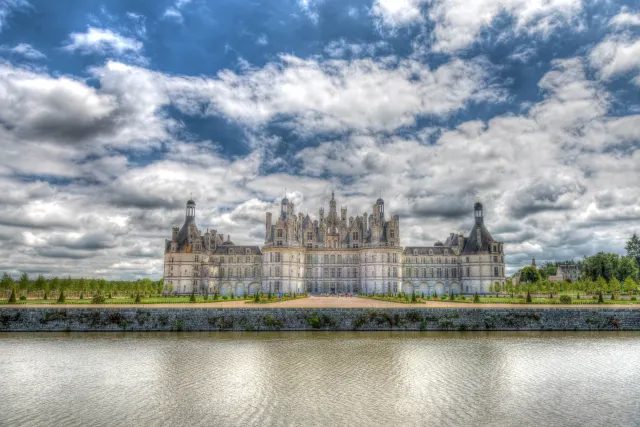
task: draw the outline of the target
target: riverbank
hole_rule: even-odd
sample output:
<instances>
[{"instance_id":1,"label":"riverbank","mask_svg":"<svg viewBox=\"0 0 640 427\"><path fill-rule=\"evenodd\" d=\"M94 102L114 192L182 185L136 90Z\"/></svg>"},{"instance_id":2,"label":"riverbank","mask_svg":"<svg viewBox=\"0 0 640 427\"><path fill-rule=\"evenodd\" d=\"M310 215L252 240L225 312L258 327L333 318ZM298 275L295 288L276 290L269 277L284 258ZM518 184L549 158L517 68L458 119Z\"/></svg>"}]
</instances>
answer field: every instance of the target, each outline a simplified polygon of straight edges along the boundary
<instances>
[{"instance_id":1,"label":"riverbank","mask_svg":"<svg viewBox=\"0 0 640 427\"><path fill-rule=\"evenodd\" d=\"M467 304L464 308L427 307L379 308L296 308L246 306L241 308L207 306L186 308L110 307L0 308L0 331L18 332L25 331L222 331L333 330L337 331L406 330L500 330L504 331L517 330L640 330L640 309L597 307L591 308L557 307L549 308L533 307L503 308L471 307Z\"/></svg>"}]
</instances>

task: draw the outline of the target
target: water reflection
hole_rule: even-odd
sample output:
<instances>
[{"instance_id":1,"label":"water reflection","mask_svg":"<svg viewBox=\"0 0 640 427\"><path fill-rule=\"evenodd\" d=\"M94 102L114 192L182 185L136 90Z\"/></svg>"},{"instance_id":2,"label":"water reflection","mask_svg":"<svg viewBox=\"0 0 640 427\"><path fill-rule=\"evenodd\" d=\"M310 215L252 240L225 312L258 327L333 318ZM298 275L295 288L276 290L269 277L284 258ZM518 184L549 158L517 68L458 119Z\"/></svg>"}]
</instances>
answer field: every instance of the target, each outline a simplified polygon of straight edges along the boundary
<instances>
[{"instance_id":1,"label":"water reflection","mask_svg":"<svg viewBox=\"0 0 640 427\"><path fill-rule=\"evenodd\" d=\"M0 334L0 403L0 425L63 425L67 426L166 425L482 425L635 425L640 393L640 368L636 362L640 349L640 333L448 333L444 332L306 333L195 333L57 334Z\"/></svg>"}]
</instances>

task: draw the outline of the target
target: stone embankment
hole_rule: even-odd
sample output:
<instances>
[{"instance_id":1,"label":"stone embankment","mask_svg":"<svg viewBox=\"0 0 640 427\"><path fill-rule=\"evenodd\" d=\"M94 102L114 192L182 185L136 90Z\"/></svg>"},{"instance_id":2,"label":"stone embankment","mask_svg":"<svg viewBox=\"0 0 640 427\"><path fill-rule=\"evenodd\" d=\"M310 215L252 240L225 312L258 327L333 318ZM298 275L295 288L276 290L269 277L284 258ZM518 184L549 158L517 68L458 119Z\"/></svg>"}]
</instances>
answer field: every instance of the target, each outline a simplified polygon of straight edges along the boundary
<instances>
[{"instance_id":1,"label":"stone embankment","mask_svg":"<svg viewBox=\"0 0 640 427\"><path fill-rule=\"evenodd\" d=\"M307 308L96 308L0 308L0 331L24 332L29 331L259 331L324 330L347 331L396 330L500 330L504 331L523 330L607 330L640 330L640 310L612 308L593 309L567 308L526 309L508 308L483 309L479 308L460 309L438 308L379 308L373 309Z\"/></svg>"}]
</instances>

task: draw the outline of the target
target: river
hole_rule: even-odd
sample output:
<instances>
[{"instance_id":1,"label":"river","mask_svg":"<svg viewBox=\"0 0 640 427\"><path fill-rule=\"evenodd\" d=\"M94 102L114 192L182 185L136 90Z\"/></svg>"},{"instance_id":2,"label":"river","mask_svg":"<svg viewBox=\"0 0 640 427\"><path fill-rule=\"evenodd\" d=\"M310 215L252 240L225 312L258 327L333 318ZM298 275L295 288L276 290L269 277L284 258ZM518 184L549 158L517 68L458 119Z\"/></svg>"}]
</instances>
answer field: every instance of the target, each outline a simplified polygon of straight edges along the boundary
<instances>
[{"instance_id":1,"label":"river","mask_svg":"<svg viewBox=\"0 0 640 427\"><path fill-rule=\"evenodd\" d=\"M621 426L640 425L640 333L462 332L328 332L220 333L196 332L192 333L0 333L0 426L257 426L276 425L305 426L397 426L476 426L480 425L503 426Z\"/></svg>"}]
</instances>

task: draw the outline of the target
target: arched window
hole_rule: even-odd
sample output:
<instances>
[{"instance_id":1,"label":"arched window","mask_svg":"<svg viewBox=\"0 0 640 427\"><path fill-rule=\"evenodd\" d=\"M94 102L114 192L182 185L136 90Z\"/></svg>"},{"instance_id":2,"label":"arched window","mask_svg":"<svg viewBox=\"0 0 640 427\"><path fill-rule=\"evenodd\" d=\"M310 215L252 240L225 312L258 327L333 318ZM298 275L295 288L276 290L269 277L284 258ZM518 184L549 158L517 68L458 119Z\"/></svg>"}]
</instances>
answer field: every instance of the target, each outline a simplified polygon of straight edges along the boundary
<instances>
[{"instance_id":1,"label":"arched window","mask_svg":"<svg viewBox=\"0 0 640 427\"><path fill-rule=\"evenodd\" d=\"M338 263L338 264L342 264L342 255L338 255L337 259Z\"/></svg>"},{"instance_id":2,"label":"arched window","mask_svg":"<svg viewBox=\"0 0 640 427\"><path fill-rule=\"evenodd\" d=\"M250 271L250 270L247 266L245 269L245 277L249 277L251 276Z\"/></svg>"}]
</instances>

